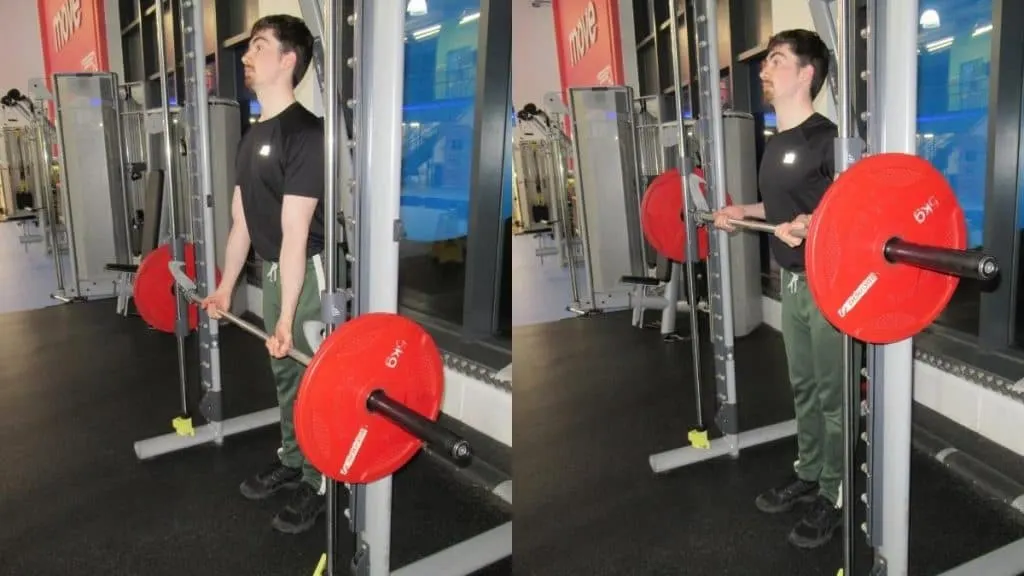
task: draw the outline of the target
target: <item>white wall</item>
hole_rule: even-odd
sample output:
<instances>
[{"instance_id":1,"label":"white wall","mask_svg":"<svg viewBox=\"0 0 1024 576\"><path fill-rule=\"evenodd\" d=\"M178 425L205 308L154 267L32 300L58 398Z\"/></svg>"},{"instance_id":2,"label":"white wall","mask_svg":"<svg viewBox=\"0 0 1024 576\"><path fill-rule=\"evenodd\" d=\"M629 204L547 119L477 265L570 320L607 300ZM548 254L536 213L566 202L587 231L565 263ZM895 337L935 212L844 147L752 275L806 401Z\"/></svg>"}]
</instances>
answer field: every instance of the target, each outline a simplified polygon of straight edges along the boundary
<instances>
[{"instance_id":1,"label":"white wall","mask_svg":"<svg viewBox=\"0 0 1024 576\"><path fill-rule=\"evenodd\" d=\"M1024 435L1019 433L1018 423L1024 421L1024 404L1008 397L986 389L974 383L938 369L924 362L914 360L914 401L936 411L965 427L1019 454L1024 455ZM815 29L807 0L774 0L772 6L772 23L773 33L786 29L797 28ZM764 317L767 324L777 329L781 327L781 308L778 302L765 297L764 302ZM834 108L827 94L829 90L823 90L816 102L816 110L835 120Z\"/></svg>"},{"instance_id":2,"label":"white wall","mask_svg":"<svg viewBox=\"0 0 1024 576\"><path fill-rule=\"evenodd\" d=\"M527 103L532 102L543 108L544 94L561 89L554 29L554 16L550 5L535 8L531 6L531 0L513 0L512 23L512 95L514 108L520 109Z\"/></svg>"},{"instance_id":3,"label":"white wall","mask_svg":"<svg viewBox=\"0 0 1024 576\"><path fill-rule=\"evenodd\" d=\"M3 0L3 32L0 36L0 54L4 55L0 69L0 95L5 94L12 88L16 88L22 92L27 93L30 79L42 77L44 70L41 35L36 1L20 0ZM3 109L0 114L3 121L11 123L20 122L21 115Z\"/></svg>"},{"instance_id":4,"label":"white wall","mask_svg":"<svg viewBox=\"0 0 1024 576\"><path fill-rule=\"evenodd\" d=\"M18 1L8 0L3 2L4 33L0 35L0 54L17 54L16 58L5 58L0 69L0 93L5 93L12 88L16 88L27 94L30 80L44 76L43 45L37 3L33 1ZM111 71L123 78L123 55L122 55L118 0L105 0L104 8L108 56ZM0 113L0 122L13 123L24 120L20 115L5 110Z\"/></svg>"}]
</instances>

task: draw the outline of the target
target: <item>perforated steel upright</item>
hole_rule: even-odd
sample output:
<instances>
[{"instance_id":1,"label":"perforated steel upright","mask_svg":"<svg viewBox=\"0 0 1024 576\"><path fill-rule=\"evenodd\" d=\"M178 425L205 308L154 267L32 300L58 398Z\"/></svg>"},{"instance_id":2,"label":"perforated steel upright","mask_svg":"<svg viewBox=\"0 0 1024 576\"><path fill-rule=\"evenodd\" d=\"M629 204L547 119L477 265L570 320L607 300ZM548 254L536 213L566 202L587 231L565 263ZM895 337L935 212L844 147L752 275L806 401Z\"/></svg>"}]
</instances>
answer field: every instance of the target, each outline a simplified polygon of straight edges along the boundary
<instances>
[{"instance_id":1,"label":"perforated steel upright","mask_svg":"<svg viewBox=\"0 0 1024 576\"><path fill-rule=\"evenodd\" d=\"M699 127L702 163L712 209L720 209L726 206L724 135L719 85L720 79L718 52L719 43L717 33L718 9L716 0L699 0L694 3L694 28L697 59L699 108L701 116ZM739 434L736 405L733 310L730 248L728 232L712 229L709 233L708 276L711 316L711 337L719 402L716 424L726 437ZM738 454L739 446L734 446L732 454Z\"/></svg>"},{"instance_id":2,"label":"perforated steel upright","mask_svg":"<svg viewBox=\"0 0 1024 576\"><path fill-rule=\"evenodd\" d=\"M209 101L205 77L204 10L196 0L182 0L181 5L181 35L183 43L183 60L185 93L183 118L185 122L188 142L187 175L191 182L192 226L195 232L196 285L200 294L210 294L216 289L216 237L214 229L214 196L209 146L210 138ZM200 380L204 391L199 410L216 429L223 419L218 322L209 322L205 315L198 328ZM223 440L218 433L216 443Z\"/></svg>"}]
</instances>

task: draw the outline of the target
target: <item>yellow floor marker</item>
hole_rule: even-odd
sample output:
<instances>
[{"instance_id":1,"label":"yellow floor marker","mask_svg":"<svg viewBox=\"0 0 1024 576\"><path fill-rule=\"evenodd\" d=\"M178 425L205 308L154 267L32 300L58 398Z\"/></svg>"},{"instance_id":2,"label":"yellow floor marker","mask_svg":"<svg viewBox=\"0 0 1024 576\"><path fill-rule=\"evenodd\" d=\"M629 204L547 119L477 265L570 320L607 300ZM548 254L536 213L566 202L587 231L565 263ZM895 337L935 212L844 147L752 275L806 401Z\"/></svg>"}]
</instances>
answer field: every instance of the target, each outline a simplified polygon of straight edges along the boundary
<instances>
[{"instance_id":1,"label":"yellow floor marker","mask_svg":"<svg viewBox=\"0 0 1024 576\"><path fill-rule=\"evenodd\" d=\"M172 426L177 434L180 436L194 436L195 432L192 424L192 420L189 416L176 417L172 422Z\"/></svg>"},{"instance_id":2,"label":"yellow floor marker","mask_svg":"<svg viewBox=\"0 0 1024 576\"><path fill-rule=\"evenodd\" d=\"M708 438L708 434L706 430L691 430L688 434L688 439L692 446L699 449L710 449L710 444Z\"/></svg>"},{"instance_id":3,"label":"yellow floor marker","mask_svg":"<svg viewBox=\"0 0 1024 576\"><path fill-rule=\"evenodd\" d=\"M313 576L323 576L327 563L327 555L323 554L321 557L313 574Z\"/></svg>"}]
</instances>

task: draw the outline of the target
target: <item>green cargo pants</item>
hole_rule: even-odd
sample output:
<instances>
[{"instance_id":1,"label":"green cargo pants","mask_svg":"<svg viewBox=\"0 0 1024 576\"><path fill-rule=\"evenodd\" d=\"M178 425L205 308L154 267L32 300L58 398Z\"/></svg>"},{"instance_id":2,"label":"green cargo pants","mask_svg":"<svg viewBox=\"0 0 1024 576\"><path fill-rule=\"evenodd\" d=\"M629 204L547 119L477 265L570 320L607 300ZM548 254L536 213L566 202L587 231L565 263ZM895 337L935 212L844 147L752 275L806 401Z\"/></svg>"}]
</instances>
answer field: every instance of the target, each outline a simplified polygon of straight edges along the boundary
<instances>
[{"instance_id":1,"label":"green cargo pants","mask_svg":"<svg viewBox=\"0 0 1024 576\"><path fill-rule=\"evenodd\" d=\"M303 480L319 491L322 487L322 476L303 455L297 443L294 425L293 408L305 367L290 357L280 359L271 357L271 364L276 386L279 407L281 411L280 422L282 441L279 457L285 466L303 469ZM322 323L320 295L325 286L321 254L307 260L305 277L296 309L292 330L293 348L311 356L314 352L312 343L307 341L306 325ZM266 332L273 333L281 313L281 289L278 263L263 261L263 317Z\"/></svg>"},{"instance_id":2,"label":"green cargo pants","mask_svg":"<svg viewBox=\"0 0 1024 576\"><path fill-rule=\"evenodd\" d=\"M798 447L798 458L794 465L798 477L807 481L818 481L820 493L834 503L838 503L843 475L844 442L843 425L843 335L823 317L811 295L804 274L782 270L782 330L787 358L790 382L793 388ZM854 365L859 373L863 353L860 343L854 341Z\"/></svg>"}]
</instances>

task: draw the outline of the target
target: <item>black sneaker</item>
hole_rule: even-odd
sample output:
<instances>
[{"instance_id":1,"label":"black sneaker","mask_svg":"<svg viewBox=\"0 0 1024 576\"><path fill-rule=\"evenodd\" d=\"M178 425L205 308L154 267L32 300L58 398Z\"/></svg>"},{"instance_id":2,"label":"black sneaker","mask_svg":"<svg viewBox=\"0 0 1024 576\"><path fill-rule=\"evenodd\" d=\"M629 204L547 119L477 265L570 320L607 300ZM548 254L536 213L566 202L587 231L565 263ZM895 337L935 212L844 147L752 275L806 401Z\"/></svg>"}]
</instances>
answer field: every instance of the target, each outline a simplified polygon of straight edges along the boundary
<instances>
[{"instance_id":1,"label":"black sneaker","mask_svg":"<svg viewBox=\"0 0 1024 576\"><path fill-rule=\"evenodd\" d=\"M273 519L272 525L276 530L288 534L299 534L313 527L319 515L325 511L326 498L319 494L317 490L304 481L296 491L291 502Z\"/></svg>"},{"instance_id":2,"label":"black sneaker","mask_svg":"<svg viewBox=\"0 0 1024 576\"><path fill-rule=\"evenodd\" d=\"M834 533L842 524L843 517L842 510L836 507L834 503L822 496L818 496L805 515L792 530L788 537L789 542L798 548L809 549L816 548L828 542Z\"/></svg>"},{"instance_id":3,"label":"black sneaker","mask_svg":"<svg viewBox=\"0 0 1024 576\"><path fill-rule=\"evenodd\" d=\"M265 469L242 483L240 489L242 495L251 500L262 500L283 489L288 489L297 487L301 481L302 475L302 469L284 466L278 459Z\"/></svg>"},{"instance_id":4,"label":"black sneaker","mask_svg":"<svg viewBox=\"0 0 1024 576\"><path fill-rule=\"evenodd\" d=\"M790 510L799 502L810 502L816 499L819 488L818 483L807 481L795 477L784 485L769 490L756 497L755 504L760 511L771 514L786 512Z\"/></svg>"}]
</instances>

